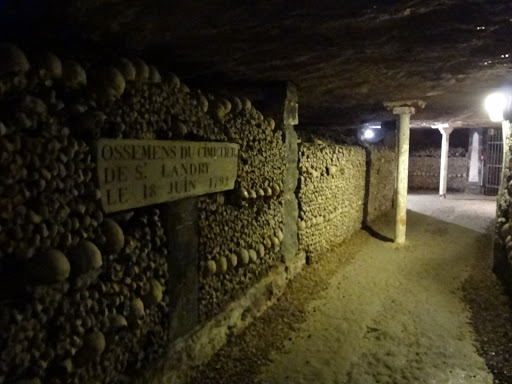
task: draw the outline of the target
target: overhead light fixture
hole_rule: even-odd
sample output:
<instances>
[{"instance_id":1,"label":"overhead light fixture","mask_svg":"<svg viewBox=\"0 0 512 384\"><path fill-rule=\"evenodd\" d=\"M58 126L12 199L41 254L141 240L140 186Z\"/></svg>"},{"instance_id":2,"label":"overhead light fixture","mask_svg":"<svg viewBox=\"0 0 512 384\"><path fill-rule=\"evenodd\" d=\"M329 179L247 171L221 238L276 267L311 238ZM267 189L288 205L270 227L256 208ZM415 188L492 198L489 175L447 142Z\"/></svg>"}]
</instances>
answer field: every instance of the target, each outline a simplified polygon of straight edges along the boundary
<instances>
[{"instance_id":1,"label":"overhead light fixture","mask_svg":"<svg viewBox=\"0 0 512 384\"><path fill-rule=\"evenodd\" d=\"M362 124L361 128L359 132L359 136L361 140L371 143L375 143L379 141L384 137L385 131L382 127L382 123L378 121L373 121Z\"/></svg>"},{"instance_id":2,"label":"overhead light fixture","mask_svg":"<svg viewBox=\"0 0 512 384\"><path fill-rule=\"evenodd\" d=\"M485 100L485 107L487 111L492 122L501 122L505 119L504 114L507 107L508 101L507 97L504 93L500 92L496 92L489 95Z\"/></svg>"},{"instance_id":3,"label":"overhead light fixture","mask_svg":"<svg viewBox=\"0 0 512 384\"><path fill-rule=\"evenodd\" d=\"M440 129L449 128L449 124L445 123L438 123L431 126L431 127L435 129Z\"/></svg>"},{"instance_id":4,"label":"overhead light fixture","mask_svg":"<svg viewBox=\"0 0 512 384\"><path fill-rule=\"evenodd\" d=\"M363 129L381 129L382 125L382 123L380 122L368 122L363 124Z\"/></svg>"},{"instance_id":5,"label":"overhead light fixture","mask_svg":"<svg viewBox=\"0 0 512 384\"><path fill-rule=\"evenodd\" d=\"M367 139L371 139L375 137L375 133L370 129L366 129L363 134L363 138Z\"/></svg>"}]
</instances>

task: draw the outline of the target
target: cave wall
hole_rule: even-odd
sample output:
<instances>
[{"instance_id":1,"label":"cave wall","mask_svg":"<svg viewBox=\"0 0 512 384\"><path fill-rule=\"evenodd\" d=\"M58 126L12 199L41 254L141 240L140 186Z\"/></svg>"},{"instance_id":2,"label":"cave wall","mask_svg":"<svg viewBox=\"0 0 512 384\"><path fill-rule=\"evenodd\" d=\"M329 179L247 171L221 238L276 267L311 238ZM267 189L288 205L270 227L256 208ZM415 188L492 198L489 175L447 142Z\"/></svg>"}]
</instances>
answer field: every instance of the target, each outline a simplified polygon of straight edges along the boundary
<instances>
[{"instance_id":1,"label":"cave wall","mask_svg":"<svg viewBox=\"0 0 512 384\"><path fill-rule=\"evenodd\" d=\"M348 238L362 226L365 210L367 210L368 220L374 219L380 214L391 208L395 183L396 164L394 151L387 148L366 148L352 144L341 144L316 140L299 145L299 183L297 191L299 206L299 249L305 253L309 262L313 262L319 255Z\"/></svg>"},{"instance_id":2,"label":"cave wall","mask_svg":"<svg viewBox=\"0 0 512 384\"><path fill-rule=\"evenodd\" d=\"M115 383L138 375L162 357L172 342L219 313L228 303L243 296L248 289L281 261L280 245L283 238L283 185L287 158L282 118L277 126L273 118L266 118L246 99L224 98L190 89L171 73L162 74L138 58L120 59L108 65L59 59L52 54L27 55L11 45L1 45L0 50L3 61L0 67L0 153L1 163L0 194L0 275L1 288L0 327L0 382ZM102 208L96 180L95 142L98 137L228 142L240 144L240 157L235 190L106 215Z\"/></svg>"},{"instance_id":3,"label":"cave wall","mask_svg":"<svg viewBox=\"0 0 512 384\"><path fill-rule=\"evenodd\" d=\"M439 190L439 185L440 162L441 158L440 149L436 148L426 148L417 150L411 150L409 157L409 190ZM460 148L449 148L448 169L448 177L447 190L452 191L463 192L466 188L468 180L469 162L466 149Z\"/></svg>"}]
</instances>

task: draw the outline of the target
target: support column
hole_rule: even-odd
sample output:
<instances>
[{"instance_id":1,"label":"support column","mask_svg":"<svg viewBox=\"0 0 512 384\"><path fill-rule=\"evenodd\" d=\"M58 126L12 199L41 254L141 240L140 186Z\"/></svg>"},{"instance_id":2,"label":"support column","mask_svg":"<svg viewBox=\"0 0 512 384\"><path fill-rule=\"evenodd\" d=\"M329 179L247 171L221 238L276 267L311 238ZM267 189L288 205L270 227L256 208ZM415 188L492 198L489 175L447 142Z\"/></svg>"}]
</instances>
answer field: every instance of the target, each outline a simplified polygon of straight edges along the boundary
<instances>
[{"instance_id":1,"label":"support column","mask_svg":"<svg viewBox=\"0 0 512 384\"><path fill-rule=\"evenodd\" d=\"M298 232L297 228L298 216L298 202L295 193L299 177L298 166L298 137L294 126L298 124L298 96L296 86L291 83L286 83L286 97L284 105L283 118L283 130L287 154L286 166L284 178L283 191L284 200L283 203L283 233L284 237L281 246L281 252L282 260L289 268L292 274L297 273L300 269L305 260L298 254Z\"/></svg>"},{"instance_id":2,"label":"support column","mask_svg":"<svg viewBox=\"0 0 512 384\"><path fill-rule=\"evenodd\" d=\"M442 136L441 156L440 175L439 194L441 198L446 198L447 187L448 175L448 164L449 142L449 137L454 128L438 128Z\"/></svg>"},{"instance_id":3,"label":"support column","mask_svg":"<svg viewBox=\"0 0 512 384\"><path fill-rule=\"evenodd\" d=\"M395 243L401 244L405 244L406 230L407 204L408 176L409 148L410 126L410 116L415 113L415 109L412 107L394 107L392 113L400 115L400 123L398 135L398 158L397 181L396 204L396 215L395 238Z\"/></svg>"},{"instance_id":4,"label":"support column","mask_svg":"<svg viewBox=\"0 0 512 384\"><path fill-rule=\"evenodd\" d=\"M297 273L305 262L305 257L298 252L298 232L297 228L298 216L299 211L297 198L295 194L299 177L298 168L298 136L294 128L299 123L298 110L298 94L296 86L290 82L278 84L263 89L262 99L258 105L259 109L267 116L271 116L275 119L276 127L280 127L283 133L287 154L282 193L283 193L283 239L281 245L281 259L286 265L291 274Z\"/></svg>"},{"instance_id":5,"label":"support column","mask_svg":"<svg viewBox=\"0 0 512 384\"><path fill-rule=\"evenodd\" d=\"M400 244L405 244L406 227L407 205L408 179L409 146L410 124L410 116L415 113L415 109L412 105L423 108L427 105L423 100L403 100L405 101L384 102L385 107L392 110L393 114L400 115L400 123L398 135L398 162L397 177L396 200L396 210L395 243Z\"/></svg>"},{"instance_id":6,"label":"support column","mask_svg":"<svg viewBox=\"0 0 512 384\"><path fill-rule=\"evenodd\" d=\"M169 307L170 311L169 332L170 341L173 341L185 335L199 324L199 276L198 272L199 258L199 238L197 197L191 197L168 203L162 204L162 216L167 230L168 246L168 252L169 270L169 286L170 298Z\"/></svg>"}]
</instances>

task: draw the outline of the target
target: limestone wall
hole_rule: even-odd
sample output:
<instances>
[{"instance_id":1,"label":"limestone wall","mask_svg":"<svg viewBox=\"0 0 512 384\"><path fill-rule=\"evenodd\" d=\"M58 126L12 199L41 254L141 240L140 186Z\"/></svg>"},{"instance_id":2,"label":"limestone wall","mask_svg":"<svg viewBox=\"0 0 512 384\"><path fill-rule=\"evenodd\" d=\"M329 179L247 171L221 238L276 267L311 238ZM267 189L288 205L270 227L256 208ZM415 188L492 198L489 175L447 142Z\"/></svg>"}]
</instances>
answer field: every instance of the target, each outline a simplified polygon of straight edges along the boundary
<instances>
[{"instance_id":1,"label":"limestone wall","mask_svg":"<svg viewBox=\"0 0 512 384\"><path fill-rule=\"evenodd\" d=\"M395 181L395 170L394 153L388 149L366 149L370 154L371 160L368 164L371 168L369 174L371 180L367 180L367 156L364 148L354 145L329 143L316 140L301 144L299 150L299 182L297 193L299 204L299 245L301 250L305 252L310 262L327 250L349 237L357 230L361 228L365 206L365 189L369 187L368 210L368 220L391 208Z\"/></svg>"},{"instance_id":2,"label":"limestone wall","mask_svg":"<svg viewBox=\"0 0 512 384\"><path fill-rule=\"evenodd\" d=\"M0 382L103 383L119 383L125 377L137 377L165 354L174 339L186 334L217 314L229 303L239 298L281 260L283 185L286 157L282 125L264 117L247 99L224 98L190 89L171 73L164 73L136 58L114 60L108 65L57 58L53 55L25 54L13 46L1 45L0 50L0 168ZM240 144L240 157L235 190L174 202L106 215L102 208L96 175L94 144L99 137L229 142Z\"/></svg>"},{"instance_id":3,"label":"limestone wall","mask_svg":"<svg viewBox=\"0 0 512 384\"><path fill-rule=\"evenodd\" d=\"M409 190L439 190L440 156L440 150L436 149L422 149L424 150L411 151L409 159ZM469 164L466 154L467 151L462 148L450 148L448 164L448 180L447 189L453 191L464 191L467 185Z\"/></svg>"}]
</instances>

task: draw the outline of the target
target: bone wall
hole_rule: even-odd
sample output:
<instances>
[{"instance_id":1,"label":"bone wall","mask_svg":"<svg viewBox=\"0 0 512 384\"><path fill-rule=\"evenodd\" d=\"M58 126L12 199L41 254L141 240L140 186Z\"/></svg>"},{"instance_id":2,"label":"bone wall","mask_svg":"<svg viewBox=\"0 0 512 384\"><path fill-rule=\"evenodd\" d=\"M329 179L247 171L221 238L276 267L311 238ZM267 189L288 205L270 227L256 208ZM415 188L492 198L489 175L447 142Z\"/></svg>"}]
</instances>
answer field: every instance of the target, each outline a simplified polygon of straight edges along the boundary
<instances>
[{"instance_id":1,"label":"bone wall","mask_svg":"<svg viewBox=\"0 0 512 384\"><path fill-rule=\"evenodd\" d=\"M362 226L365 202L365 189L369 187L368 210L368 220L373 219L383 212L391 208L394 188L395 160L394 152L388 149L368 148L371 160L368 164L371 168L369 174L370 180L367 180L367 159L365 148L354 145L325 142L318 139L301 144L299 148L299 182L297 193L299 204L299 249L305 252L309 262L313 262L319 255L346 239Z\"/></svg>"},{"instance_id":2,"label":"bone wall","mask_svg":"<svg viewBox=\"0 0 512 384\"><path fill-rule=\"evenodd\" d=\"M286 155L281 127L255 109L247 99L224 98L190 89L171 73L165 73L137 58L114 60L108 65L62 59L50 54L25 54L16 46L0 44L0 175L0 362L0 382L117 383L139 374L160 358L171 342L169 334L171 313L169 302L175 293L170 291L174 257L168 238L164 204L105 216L101 207L95 173L94 140L100 137L232 142L240 145L239 167L235 190L196 198L198 242L198 300L192 306L202 322L218 313L227 303L242 296L246 290L281 260L279 251L282 238L282 194Z\"/></svg>"},{"instance_id":3,"label":"bone wall","mask_svg":"<svg viewBox=\"0 0 512 384\"><path fill-rule=\"evenodd\" d=\"M0 383L117 383L152 376L155 382L162 382L156 364L166 372L185 361L192 372L197 365L170 355L185 344L188 352L179 357L198 355L203 362L221 346L231 332L239 331L265 307L302 266L306 255L311 260L360 228L366 211L370 220L390 207L394 184L394 155L386 148L364 148L360 145L324 143L316 140L297 146L297 94L291 84L268 100L274 118L266 117L247 99L192 90L174 74L161 71L136 57L103 59L101 65L91 60L59 58L49 53L25 53L11 44L0 44L0 291ZM94 149L97 138L116 138L230 142L240 144L237 179L233 190L105 215L101 205Z\"/></svg>"},{"instance_id":4,"label":"bone wall","mask_svg":"<svg viewBox=\"0 0 512 384\"><path fill-rule=\"evenodd\" d=\"M493 271L501 279L504 284L508 294L512 296L512 229L511 231L512 217L512 160L510 156L510 151L512 148L512 136L509 130L508 137L504 135L503 144L508 150L508 154L505 153L504 169L501 186L497 196L497 217L493 239L494 246L493 253L494 260Z\"/></svg>"},{"instance_id":5,"label":"bone wall","mask_svg":"<svg viewBox=\"0 0 512 384\"><path fill-rule=\"evenodd\" d=\"M373 146L368 149L371 155L370 172L370 176L368 200L368 214L367 221L371 222L383 213L391 209L394 203L394 198L396 170L396 155L394 150L384 147Z\"/></svg>"},{"instance_id":6,"label":"bone wall","mask_svg":"<svg viewBox=\"0 0 512 384\"><path fill-rule=\"evenodd\" d=\"M439 149L430 148L416 151L411 151L409 159L409 190L439 190L440 168L440 159L441 157ZM447 189L453 191L464 191L467 185L469 168L469 163L466 150L462 148L450 148L448 162L448 180Z\"/></svg>"}]
</instances>

